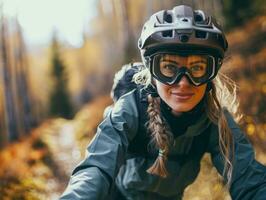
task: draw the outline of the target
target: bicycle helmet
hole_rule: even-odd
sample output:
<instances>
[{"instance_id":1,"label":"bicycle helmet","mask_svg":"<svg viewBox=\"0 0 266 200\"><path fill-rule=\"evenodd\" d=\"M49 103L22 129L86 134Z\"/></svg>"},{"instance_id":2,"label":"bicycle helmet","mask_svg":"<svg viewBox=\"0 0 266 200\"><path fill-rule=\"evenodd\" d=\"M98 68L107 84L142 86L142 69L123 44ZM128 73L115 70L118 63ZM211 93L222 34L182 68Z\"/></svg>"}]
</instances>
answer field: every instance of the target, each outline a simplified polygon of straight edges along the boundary
<instances>
[{"instance_id":1,"label":"bicycle helmet","mask_svg":"<svg viewBox=\"0 0 266 200\"><path fill-rule=\"evenodd\" d=\"M158 77L152 68L154 62L153 58L159 54L176 54L184 56L189 55L202 55L202 54L210 56L214 59L212 65L214 67L213 72L210 73L211 76L198 83L192 80L189 81L196 85L200 85L213 79L216 75L222 64L222 60L228 47L228 44L221 26L217 24L216 20L212 17L206 15L202 10L193 10L190 6L181 5L175 7L171 10L163 10L156 13L151 16L148 21L144 24L141 35L138 42L138 46L140 50L142 59L146 67L150 69L152 75L158 79ZM167 84L174 84L173 80L167 82ZM180 80L180 76L176 79Z\"/></svg>"}]
</instances>

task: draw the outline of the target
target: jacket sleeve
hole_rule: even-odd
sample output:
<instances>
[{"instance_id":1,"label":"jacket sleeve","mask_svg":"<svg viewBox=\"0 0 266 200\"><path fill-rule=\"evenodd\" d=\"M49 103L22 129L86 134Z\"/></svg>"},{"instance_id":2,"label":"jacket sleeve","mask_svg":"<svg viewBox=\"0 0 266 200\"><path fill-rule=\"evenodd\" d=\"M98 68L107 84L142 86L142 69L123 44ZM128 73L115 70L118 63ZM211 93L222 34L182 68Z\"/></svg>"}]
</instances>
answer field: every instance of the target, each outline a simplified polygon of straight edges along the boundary
<instances>
[{"instance_id":1,"label":"jacket sleeve","mask_svg":"<svg viewBox=\"0 0 266 200\"><path fill-rule=\"evenodd\" d=\"M88 200L95 199L99 200L107 198L115 178L121 166L125 160L125 157L130 140L135 136L138 128L138 113L136 104L134 90L128 94L124 96L117 102L112 110L99 126L97 130L96 134L87 149L85 159L74 169L68 185L66 189L60 198L62 200L76 200L84 199Z\"/></svg>"},{"instance_id":2,"label":"jacket sleeve","mask_svg":"<svg viewBox=\"0 0 266 200\"><path fill-rule=\"evenodd\" d=\"M249 141L239 127L235 122L229 112L225 110L225 113L228 123L233 135L235 152L234 156L233 165L232 181L230 187L230 193L233 200L266 200L266 167L255 160L253 148ZM224 164L224 160L221 154L219 149L218 134L218 130L217 126L212 126L214 127L212 132L210 141L209 146L209 150L211 154L213 164L217 169L222 176Z\"/></svg>"}]
</instances>

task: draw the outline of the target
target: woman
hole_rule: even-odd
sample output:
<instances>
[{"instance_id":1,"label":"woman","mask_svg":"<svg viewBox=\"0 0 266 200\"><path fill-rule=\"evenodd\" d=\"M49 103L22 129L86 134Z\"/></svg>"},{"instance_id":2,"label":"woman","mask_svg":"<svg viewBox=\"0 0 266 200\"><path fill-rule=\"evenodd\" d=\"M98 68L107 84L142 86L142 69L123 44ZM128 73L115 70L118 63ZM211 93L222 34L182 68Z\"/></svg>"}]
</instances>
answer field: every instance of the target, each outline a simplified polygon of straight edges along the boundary
<instances>
[{"instance_id":1,"label":"woman","mask_svg":"<svg viewBox=\"0 0 266 200\"><path fill-rule=\"evenodd\" d=\"M134 80L138 85L136 89L121 97L99 126L95 137L88 147L86 159L75 168L68 186L60 199L182 199L184 189L195 180L200 168L200 161L204 153L209 152L212 157L212 162L223 177L233 199L238 200L254 199L259 200L266 199L266 167L255 161L252 147L234 120L238 118L238 107L234 83L218 72L221 66L227 47L227 41L221 28L211 17L207 17L203 11L197 10L193 11L191 7L181 5L170 10L157 12L145 23L139 42L140 51L145 69L135 75Z\"/></svg>"}]
</instances>

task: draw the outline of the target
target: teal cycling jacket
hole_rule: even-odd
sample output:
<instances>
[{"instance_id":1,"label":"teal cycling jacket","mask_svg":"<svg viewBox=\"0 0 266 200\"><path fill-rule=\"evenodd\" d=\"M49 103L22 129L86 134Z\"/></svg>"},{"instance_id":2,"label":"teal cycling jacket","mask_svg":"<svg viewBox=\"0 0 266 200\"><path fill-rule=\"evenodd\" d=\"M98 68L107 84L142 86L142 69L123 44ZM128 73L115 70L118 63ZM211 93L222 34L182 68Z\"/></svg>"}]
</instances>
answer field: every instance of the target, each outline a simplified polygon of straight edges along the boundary
<instances>
[{"instance_id":1,"label":"teal cycling jacket","mask_svg":"<svg viewBox=\"0 0 266 200\"><path fill-rule=\"evenodd\" d=\"M146 111L147 107L147 95L142 91L136 89L121 97L107 116L98 127L95 137L88 146L85 159L74 169L68 185L66 189L60 198L62 200L75 200L82 199L91 200L114 199L112 195L114 188L118 189L127 199L141 200L152 199L181 199L185 188L194 181L198 174L200 169L200 161L204 153L210 153L213 164L222 176L224 166L224 161L219 148L218 131L218 127L210 121L204 112L195 123L191 125L186 129L185 133L176 137L174 144L170 149L169 157L167 161L167 169L170 175L166 178L162 178L147 173L146 171L154 162L157 156L156 152L149 151L149 147L150 136L145 125L147 121ZM252 146L232 117L229 112L224 110L230 128L233 135L235 152L234 156L232 180L230 187L230 194L233 200L266 200L266 167L255 160Z\"/></svg>"}]
</instances>

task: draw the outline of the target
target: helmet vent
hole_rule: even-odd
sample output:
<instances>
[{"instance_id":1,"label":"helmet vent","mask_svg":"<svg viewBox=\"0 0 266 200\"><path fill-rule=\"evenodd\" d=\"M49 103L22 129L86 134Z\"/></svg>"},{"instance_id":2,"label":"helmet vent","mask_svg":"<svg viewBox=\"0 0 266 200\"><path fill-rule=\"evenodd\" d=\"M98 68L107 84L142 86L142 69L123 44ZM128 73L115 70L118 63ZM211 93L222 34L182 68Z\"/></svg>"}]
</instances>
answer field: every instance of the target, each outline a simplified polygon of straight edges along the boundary
<instances>
[{"instance_id":1,"label":"helmet vent","mask_svg":"<svg viewBox=\"0 0 266 200\"><path fill-rule=\"evenodd\" d=\"M203 17L199 14L196 14L194 19L196 23L197 22L202 22L203 21Z\"/></svg>"},{"instance_id":2,"label":"helmet vent","mask_svg":"<svg viewBox=\"0 0 266 200\"><path fill-rule=\"evenodd\" d=\"M185 34L181 34L180 36L179 34L179 40L183 43L184 43L188 42L189 38L189 36Z\"/></svg>"},{"instance_id":3,"label":"helmet vent","mask_svg":"<svg viewBox=\"0 0 266 200\"><path fill-rule=\"evenodd\" d=\"M205 24L206 22L205 21L206 19L204 13L202 11L198 11L194 13L194 19L195 23L201 24Z\"/></svg>"},{"instance_id":4,"label":"helmet vent","mask_svg":"<svg viewBox=\"0 0 266 200\"><path fill-rule=\"evenodd\" d=\"M203 31L196 30L195 32L195 36L196 38L205 39L207 38L207 32Z\"/></svg>"},{"instance_id":5,"label":"helmet vent","mask_svg":"<svg viewBox=\"0 0 266 200\"><path fill-rule=\"evenodd\" d=\"M165 11L163 16L163 20L168 23L172 23L173 21L172 15L168 13L166 12L168 11Z\"/></svg>"},{"instance_id":6,"label":"helmet vent","mask_svg":"<svg viewBox=\"0 0 266 200\"><path fill-rule=\"evenodd\" d=\"M173 31L171 30L167 31L162 31L162 36L165 37L173 37Z\"/></svg>"}]
</instances>

